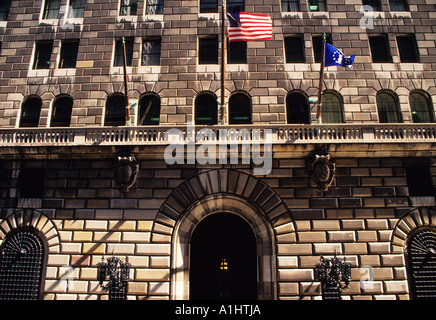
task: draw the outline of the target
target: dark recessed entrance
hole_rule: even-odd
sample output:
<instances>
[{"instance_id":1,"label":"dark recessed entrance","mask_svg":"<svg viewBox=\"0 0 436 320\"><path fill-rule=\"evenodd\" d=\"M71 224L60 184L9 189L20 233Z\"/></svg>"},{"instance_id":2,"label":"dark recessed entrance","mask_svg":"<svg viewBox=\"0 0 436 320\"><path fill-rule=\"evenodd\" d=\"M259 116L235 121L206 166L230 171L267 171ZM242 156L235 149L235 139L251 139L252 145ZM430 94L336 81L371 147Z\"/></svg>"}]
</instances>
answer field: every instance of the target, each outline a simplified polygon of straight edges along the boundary
<instances>
[{"instance_id":1,"label":"dark recessed entrance","mask_svg":"<svg viewBox=\"0 0 436 320\"><path fill-rule=\"evenodd\" d=\"M195 300L241 299L254 300L258 298L257 285L257 259L256 240L252 229L245 220L236 215L227 213L218 213L205 218L195 229L191 239L190 272L190 299Z\"/></svg>"}]
</instances>

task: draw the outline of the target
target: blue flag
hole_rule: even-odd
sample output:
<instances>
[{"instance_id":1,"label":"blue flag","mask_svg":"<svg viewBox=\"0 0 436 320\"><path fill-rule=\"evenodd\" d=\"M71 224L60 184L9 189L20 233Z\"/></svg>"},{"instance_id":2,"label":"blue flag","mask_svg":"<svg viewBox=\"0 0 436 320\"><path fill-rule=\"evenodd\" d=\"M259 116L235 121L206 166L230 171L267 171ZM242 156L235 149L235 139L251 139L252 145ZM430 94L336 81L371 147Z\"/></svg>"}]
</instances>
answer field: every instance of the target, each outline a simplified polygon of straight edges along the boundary
<instances>
[{"instance_id":1,"label":"blue flag","mask_svg":"<svg viewBox=\"0 0 436 320\"><path fill-rule=\"evenodd\" d=\"M355 55L350 56L346 56L336 48L330 44L326 43L325 50L325 66L342 66L347 67L351 69L353 69L352 65L354 61Z\"/></svg>"}]
</instances>

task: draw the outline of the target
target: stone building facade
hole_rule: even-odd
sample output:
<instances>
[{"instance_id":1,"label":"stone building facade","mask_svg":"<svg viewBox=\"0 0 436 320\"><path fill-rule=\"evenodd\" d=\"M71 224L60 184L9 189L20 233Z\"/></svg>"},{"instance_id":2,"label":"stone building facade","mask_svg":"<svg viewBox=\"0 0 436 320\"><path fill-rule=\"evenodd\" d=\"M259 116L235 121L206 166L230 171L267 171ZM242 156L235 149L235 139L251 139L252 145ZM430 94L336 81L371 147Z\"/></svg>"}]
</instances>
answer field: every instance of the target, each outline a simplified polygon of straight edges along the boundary
<instances>
[{"instance_id":1,"label":"stone building facade","mask_svg":"<svg viewBox=\"0 0 436 320\"><path fill-rule=\"evenodd\" d=\"M265 0L245 0L244 11L269 15L273 22L273 40L247 42L245 62L226 64L225 93L229 101L227 111L231 123L232 97L239 94L249 99L250 123L196 126L218 135L218 129L248 130L251 148L260 141L262 155L271 154L271 170L264 174L255 174L256 160L243 161L243 145L238 146L236 162L230 162L232 146L225 146L227 162L189 163L189 123L196 122L196 102L203 93L219 98L221 79L219 63L200 63L201 39L215 39L218 62L220 57L221 3L217 4L215 12L202 12L202 1L150 1L88 0L84 1L14 0L1 8L4 21L0 21L0 177L0 234L3 252L22 231L39 239L41 268L35 295L41 299L108 299L107 293L97 282L97 262L112 255L128 260L131 266L126 295L128 299L190 299L193 288L193 237L207 219L223 213L241 218L251 228L255 241L255 263L240 266L255 271L257 299L321 299L321 286L314 269L321 256L341 256L351 263L352 280L348 289L343 291L343 299L412 299L435 287L436 268L430 264L429 289L417 283L415 268L423 261L413 255L419 239L429 237L422 250L433 261L436 218L434 187L436 176L436 132L434 107L436 98L436 5L431 0L381 1L373 14L364 16L362 0L293 1ZM320 64L315 61L315 38L326 32L332 44L347 55L356 55L353 71L331 66L325 70L323 124L318 123L308 97L317 97ZM111 98L125 94L123 67L117 64L119 43L123 36L129 44L128 95L133 104L131 125L111 125ZM168 131L175 128L181 133L175 141L184 146L183 163L169 164L164 155L171 141ZM141 100L152 95L160 104L152 125L142 122ZM117 170L122 158L135 159L130 172L138 171L124 191ZM294 93L305 99L306 120L295 123ZM329 179L320 178L312 171L318 158L325 159ZM288 38L301 39L300 59L287 48ZM61 114L61 97L73 102L69 113ZM207 143L202 137L193 143L196 151ZM159 41L158 52L146 48L151 41ZM226 225L222 230L222 238L233 236ZM159 64L146 62L157 52ZM0 272L6 274L5 257ZM0 292L1 298L9 298L8 293ZM221 235L213 245L220 247Z\"/></svg>"}]
</instances>

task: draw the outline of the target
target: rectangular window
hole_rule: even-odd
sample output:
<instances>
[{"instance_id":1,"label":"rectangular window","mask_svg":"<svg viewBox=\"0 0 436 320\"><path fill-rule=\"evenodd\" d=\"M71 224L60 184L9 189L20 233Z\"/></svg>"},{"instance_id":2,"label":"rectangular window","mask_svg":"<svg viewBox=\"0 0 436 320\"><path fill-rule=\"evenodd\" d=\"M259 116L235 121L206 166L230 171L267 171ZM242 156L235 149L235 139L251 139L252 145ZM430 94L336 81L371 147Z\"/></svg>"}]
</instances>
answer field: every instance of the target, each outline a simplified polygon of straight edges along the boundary
<instances>
[{"instance_id":1,"label":"rectangular window","mask_svg":"<svg viewBox=\"0 0 436 320\"><path fill-rule=\"evenodd\" d=\"M155 38L151 39L144 39L143 41L142 52L142 64L143 66L152 65L160 65L161 45L161 38Z\"/></svg>"},{"instance_id":2,"label":"rectangular window","mask_svg":"<svg viewBox=\"0 0 436 320\"><path fill-rule=\"evenodd\" d=\"M305 57L304 40L302 36L289 36L284 38L285 44L286 63L305 63Z\"/></svg>"},{"instance_id":3,"label":"rectangular window","mask_svg":"<svg viewBox=\"0 0 436 320\"><path fill-rule=\"evenodd\" d=\"M401 36L397 36L397 43L401 62L406 63L410 63L419 62L419 57L418 50L416 42L414 35L403 35Z\"/></svg>"},{"instance_id":4,"label":"rectangular window","mask_svg":"<svg viewBox=\"0 0 436 320\"><path fill-rule=\"evenodd\" d=\"M373 11L381 11L381 4L380 0L363 0L362 3L364 6L368 6L372 7Z\"/></svg>"},{"instance_id":5,"label":"rectangular window","mask_svg":"<svg viewBox=\"0 0 436 320\"><path fill-rule=\"evenodd\" d=\"M137 13L137 0L121 0L120 13L119 15L122 16L136 15Z\"/></svg>"},{"instance_id":6,"label":"rectangular window","mask_svg":"<svg viewBox=\"0 0 436 320\"><path fill-rule=\"evenodd\" d=\"M118 39L120 40L116 40L115 47L114 67L115 66L123 66L124 64L124 60L123 39ZM126 61L126 66L132 66L133 56L133 49L134 39L132 38L125 38Z\"/></svg>"},{"instance_id":7,"label":"rectangular window","mask_svg":"<svg viewBox=\"0 0 436 320\"><path fill-rule=\"evenodd\" d=\"M372 58L373 62L376 63L388 63L392 62L392 60L389 48L387 36L385 35L379 35L375 36L368 36L369 40Z\"/></svg>"},{"instance_id":8,"label":"rectangular window","mask_svg":"<svg viewBox=\"0 0 436 320\"><path fill-rule=\"evenodd\" d=\"M299 0L281 0L281 8L282 12L296 12L300 11L299 2Z\"/></svg>"},{"instance_id":9,"label":"rectangular window","mask_svg":"<svg viewBox=\"0 0 436 320\"><path fill-rule=\"evenodd\" d=\"M45 171L44 169L33 168L31 169L25 169L21 170L19 179L20 191L20 198L42 198L44 193Z\"/></svg>"},{"instance_id":10,"label":"rectangular window","mask_svg":"<svg viewBox=\"0 0 436 320\"><path fill-rule=\"evenodd\" d=\"M53 41L40 41L36 43L35 54L34 58L33 69L49 69L50 67L50 60L53 47Z\"/></svg>"},{"instance_id":11,"label":"rectangular window","mask_svg":"<svg viewBox=\"0 0 436 320\"><path fill-rule=\"evenodd\" d=\"M315 63L319 63L321 62L322 52L322 46L323 42L322 39L322 35L317 35L312 37L313 51ZM326 34L326 42L332 45L331 34Z\"/></svg>"},{"instance_id":12,"label":"rectangular window","mask_svg":"<svg viewBox=\"0 0 436 320\"><path fill-rule=\"evenodd\" d=\"M86 0L71 0L70 5L71 6L69 14L69 18L82 18L84 17L84 13Z\"/></svg>"},{"instance_id":13,"label":"rectangular window","mask_svg":"<svg viewBox=\"0 0 436 320\"><path fill-rule=\"evenodd\" d=\"M327 11L327 7L326 0L309 0L309 10L312 11Z\"/></svg>"},{"instance_id":14,"label":"rectangular window","mask_svg":"<svg viewBox=\"0 0 436 320\"><path fill-rule=\"evenodd\" d=\"M164 0L146 0L146 14L150 15L159 14L163 14L164 8Z\"/></svg>"},{"instance_id":15,"label":"rectangular window","mask_svg":"<svg viewBox=\"0 0 436 320\"><path fill-rule=\"evenodd\" d=\"M0 21L7 21L11 5L11 0L1 0L0 7Z\"/></svg>"},{"instance_id":16,"label":"rectangular window","mask_svg":"<svg viewBox=\"0 0 436 320\"><path fill-rule=\"evenodd\" d=\"M238 12L244 12L245 10L245 0L227 0L227 12L231 13Z\"/></svg>"},{"instance_id":17,"label":"rectangular window","mask_svg":"<svg viewBox=\"0 0 436 320\"><path fill-rule=\"evenodd\" d=\"M214 13L218 12L218 1L216 0L200 0L200 13Z\"/></svg>"},{"instance_id":18,"label":"rectangular window","mask_svg":"<svg viewBox=\"0 0 436 320\"><path fill-rule=\"evenodd\" d=\"M416 167L406 167L406 173L407 183L409 191L410 196L435 196L431 175L430 168L423 166Z\"/></svg>"},{"instance_id":19,"label":"rectangular window","mask_svg":"<svg viewBox=\"0 0 436 320\"><path fill-rule=\"evenodd\" d=\"M409 9L408 4L406 0L389 0L390 10L393 11L408 11Z\"/></svg>"},{"instance_id":20,"label":"rectangular window","mask_svg":"<svg viewBox=\"0 0 436 320\"><path fill-rule=\"evenodd\" d=\"M239 41L235 42L227 42L227 46L228 50L227 60L229 64L243 64L247 63L247 42L243 41Z\"/></svg>"},{"instance_id":21,"label":"rectangular window","mask_svg":"<svg viewBox=\"0 0 436 320\"><path fill-rule=\"evenodd\" d=\"M43 19L58 19L59 17L59 13L61 2L61 0L46 0L44 10Z\"/></svg>"},{"instance_id":22,"label":"rectangular window","mask_svg":"<svg viewBox=\"0 0 436 320\"><path fill-rule=\"evenodd\" d=\"M79 40L67 40L63 41L61 46L60 61L59 68L74 68L76 67L77 57L79 45Z\"/></svg>"},{"instance_id":23,"label":"rectangular window","mask_svg":"<svg viewBox=\"0 0 436 320\"><path fill-rule=\"evenodd\" d=\"M218 36L211 36L207 37L201 38L199 40L199 64L218 64Z\"/></svg>"}]
</instances>

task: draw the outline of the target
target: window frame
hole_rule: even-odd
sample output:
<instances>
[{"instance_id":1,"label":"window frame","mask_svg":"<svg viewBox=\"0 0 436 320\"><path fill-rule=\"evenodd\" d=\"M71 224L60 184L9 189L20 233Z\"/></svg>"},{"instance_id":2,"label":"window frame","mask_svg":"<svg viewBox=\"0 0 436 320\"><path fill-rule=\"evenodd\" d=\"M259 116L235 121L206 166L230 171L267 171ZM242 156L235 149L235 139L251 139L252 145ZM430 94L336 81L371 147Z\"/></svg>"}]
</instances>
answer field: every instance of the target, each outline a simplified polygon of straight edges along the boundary
<instances>
[{"instance_id":1,"label":"window frame","mask_svg":"<svg viewBox=\"0 0 436 320\"><path fill-rule=\"evenodd\" d=\"M284 37L285 59L286 63L306 63L305 46L304 40L304 36L300 34L301 35L292 35L286 36ZM291 59L291 53L294 58L296 55L296 51L298 50L291 50L291 52L290 51L291 48L295 48L295 43L288 43L289 39L295 39L293 40L300 39L299 44L300 46L298 52L300 56L299 57L295 59Z\"/></svg>"},{"instance_id":2,"label":"window frame","mask_svg":"<svg viewBox=\"0 0 436 320\"><path fill-rule=\"evenodd\" d=\"M161 57L162 45L162 41L161 37L153 37L149 38L143 38L142 43L141 50L142 48L141 57L141 65L144 66L157 66L161 65ZM145 52L145 44L147 43L155 43L159 50L156 52ZM158 60L158 62L156 63L144 63L144 59L145 57L149 58L151 57L155 59L145 59L148 61ZM153 44L151 48L153 50Z\"/></svg>"},{"instance_id":3,"label":"window frame","mask_svg":"<svg viewBox=\"0 0 436 320\"><path fill-rule=\"evenodd\" d=\"M300 1L298 0L281 0L281 11L284 12L300 12L301 10Z\"/></svg>"},{"instance_id":4,"label":"window frame","mask_svg":"<svg viewBox=\"0 0 436 320\"><path fill-rule=\"evenodd\" d=\"M344 123L345 118L344 115L344 105L342 96L338 93L330 90L325 90L322 94L321 101L322 99L322 104L321 115L322 123L333 124L337 124ZM331 95L337 99L337 101L332 101L335 103L337 102L339 107L337 109L339 110L326 110L326 104L327 106L329 101L325 101L326 97L326 95ZM339 121L335 121L335 119L329 119L326 123L325 118L326 120L326 116L333 115L333 118L335 118L337 114L338 118L339 116Z\"/></svg>"},{"instance_id":5,"label":"window frame","mask_svg":"<svg viewBox=\"0 0 436 320\"><path fill-rule=\"evenodd\" d=\"M86 0L70 0L69 6L70 4L70 10L68 14L68 18L83 18L84 16L85 9L86 5Z\"/></svg>"},{"instance_id":6,"label":"window frame","mask_svg":"<svg viewBox=\"0 0 436 320\"><path fill-rule=\"evenodd\" d=\"M126 124L126 98L124 94L120 93L115 93L113 94L107 98L105 107L104 122L104 126L110 126L114 127L121 126L125 126ZM124 100L123 107L117 106L118 110L113 109L113 114L109 114L109 102L113 99L120 99L120 103L122 98ZM121 109L123 109L123 112L121 112Z\"/></svg>"},{"instance_id":7,"label":"window frame","mask_svg":"<svg viewBox=\"0 0 436 320\"><path fill-rule=\"evenodd\" d=\"M429 94L423 91L416 90L409 93L409 104L412 115L412 121L415 123L433 123L435 122L435 118L433 105L431 97ZM412 105L412 101L411 97L415 95L420 95L425 100L426 110L421 111L414 111L414 109ZM428 117L430 120L430 122L427 122L415 121L416 118L414 118L414 112L418 113L419 112L426 112L428 113Z\"/></svg>"},{"instance_id":8,"label":"window frame","mask_svg":"<svg viewBox=\"0 0 436 320\"><path fill-rule=\"evenodd\" d=\"M149 15L159 15L164 13L164 0L146 0L146 14Z\"/></svg>"},{"instance_id":9,"label":"window frame","mask_svg":"<svg viewBox=\"0 0 436 320\"><path fill-rule=\"evenodd\" d=\"M68 95L60 95L55 98L53 102L51 118L50 125L50 127L70 127L71 125L71 120L72 112L74 101L72 97ZM56 113L59 109L58 105L61 101L68 100L66 99L70 100L66 106L62 104L61 109L66 107L66 115L56 115Z\"/></svg>"},{"instance_id":10,"label":"window frame","mask_svg":"<svg viewBox=\"0 0 436 320\"><path fill-rule=\"evenodd\" d=\"M400 107L399 101L397 95L393 92L385 90L384 90L377 92L376 99L376 101L377 111L379 119L379 123L391 123L395 124L403 122ZM388 105L389 109L392 109L392 105L394 109L395 110L384 110L380 107L383 106L387 106L385 105L380 105L380 103L384 103L385 101L380 101L382 95L386 95L393 99L393 104ZM396 121L388 120L390 119L389 115L395 115L396 120L395 118ZM387 114L382 114L381 111L385 112ZM380 121L381 118L384 121Z\"/></svg>"},{"instance_id":11,"label":"window frame","mask_svg":"<svg viewBox=\"0 0 436 320\"><path fill-rule=\"evenodd\" d=\"M62 69L72 69L76 68L78 52L80 43L80 39L72 39L70 40L63 40L61 44L60 53L59 68ZM73 62L67 66L64 65L66 60L66 57L70 58L72 57ZM65 45L67 45L67 48L65 48ZM69 45L74 45L74 47L73 47Z\"/></svg>"},{"instance_id":12,"label":"window frame","mask_svg":"<svg viewBox=\"0 0 436 320\"><path fill-rule=\"evenodd\" d=\"M307 95L303 92L299 90L293 90L286 95L285 103L286 105L286 118L287 124L310 124L311 122L311 114L309 101ZM305 100L304 102L304 106L301 106L302 108L301 112L297 113L293 113L299 115L300 119L303 119L300 121L296 121L294 117L291 117L291 105L290 101L292 96L297 96L298 94L298 97Z\"/></svg>"},{"instance_id":13,"label":"window frame","mask_svg":"<svg viewBox=\"0 0 436 320\"><path fill-rule=\"evenodd\" d=\"M138 118L137 122L139 126L157 126L160 124L161 104L161 100L159 94L149 92L141 96L138 103L139 108L138 113ZM149 98L147 97L155 98L159 105L155 108L158 108L158 112L154 111L155 112L150 113L150 109L149 112L145 115L144 122L140 120L144 117L145 111L142 111L143 107L142 103L145 99ZM150 119L150 123L147 123L147 118L151 118L149 116L150 114L153 115L157 116L157 123L152 123L152 122L154 118Z\"/></svg>"},{"instance_id":14,"label":"window frame","mask_svg":"<svg viewBox=\"0 0 436 320\"><path fill-rule=\"evenodd\" d=\"M202 13L218 13L218 0L200 0L199 3L199 12Z\"/></svg>"},{"instance_id":15,"label":"window frame","mask_svg":"<svg viewBox=\"0 0 436 320\"><path fill-rule=\"evenodd\" d=\"M35 43L35 47L33 59L32 69L37 70L45 70L50 69L51 59L51 58L53 51L53 40L44 40L42 41L36 41ZM44 52L44 56L47 55L48 60L46 59L44 65L44 61L40 60L41 58L41 49L46 49L45 45L49 47L47 47L47 52ZM48 67L41 67L43 66L47 65L46 66Z\"/></svg>"},{"instance_id":16,"label":"window frame","mask_svg":"<svg viewBox=\"0 0 436 320\"><path fill-rule=\"evenodd\" d=\"M215 65L219 63L219 44L218 35L211 35L202 37L204 36L198 38L198 65L209 65L213 64ZM205 42L211 42L210 49L208 49Z\"/></svg>"},{"instance_id":17,"label":"window frame","mask_svg":"<svg viewBox=\"0 0 436 320\"><path fill-rule=\"evenodd\" d=\"M136 16L138 13L138 0L120 0L119 5L120 3L119 16ZM125 4L125 2L129 2L129 4Z\"/></svg>"},{"instance_id":18,"label":"window frame","mask_svg":"<svg viewBox=\"0 0 436 320\"><path fill-rule=\"evenodd\" d=\"M245 41L239 41L229 42L227 39L227 63L230 64L247 64L247 42Z\"/></svg>"},{"instance_id":19,"label":"window frame","mask_svg":"<svg viewBox=\"0 0 436 320\"><path fill-rule=\"evenodd\" d=\"M390 11L408 11L410 10L409 7L407 0L389 0L389 5ZM393 6L397 6L397 8L392 8ZM401 9L396 9L399 7L401 7Z\"/></svg>"},{"instance_id":20,"label":"window frame","mask_svg":"<svg viewBox=\"0 0 436 320\"><path fill-rule=\"evenodd\" d=\"M229 98L228 107L228 121L230 125L245 124L252 124L253 113L253 109L251 97L249 94L243 91L237 91L232 94ZM249 110L248 111L246 110L242 112L240 111L235 112L232 108L232 100L236 98L235 97L240 95L243 96L247 99L246 102L248 102L248 106ZM235 119L235 114L238 115L238 118L247 118L247 114L248 116L248 121L243 121L246 119ZM240 106L240 104L237 105Z\"/></svg>"},{"instance_id":21,"label":"window frame","mask_svg":"<svg viewBox=\"0 0 436 320\"><path fill-rule=\"evenodd\" d=\"M309 12L327 12L328 10L327 4L328 6L327 0L309 0L308 2L308 6ZM314 6L317 6L317 9L315 10Z\"/></svg>"},{"instance_id":22,"label":"window frame","mask_svg":"<svg viewBox=\"0 0 436 320\"><path fill-rule=\"evenodd\" d=\"M28 97L23 101L21 108L19 127L22 128L35 128L39 126L40 117L41 113L42 105L42 99L38 96L33 95ZM35 101L36 104L36 99L39 105L38 107L37 105L38 110L35 113L35 115L26 116L25 114L27 110L28 107L32 107L33 106L28 106L28 104L34 101ZM22 122L25 121L28 123L31 121L32 119L32 121L30 125L26 124L26 125ZM35 116L37 112L38 116Z\"/></svg>"},{"instance_id":23,"label":"window frame","mask_svg":"<svg viewBox=\"0 0 436 320\"><path fill-rule=\"evenodd\" d=\"M418 49L416 39L414 34L408 34L404 35L397 35L396 38L397 46L400 59L401 63L418 63L420 62L420 58ZM405 44L404 40L408 39L406 40L410 42ZM413 53L413 57L411 57L410 53Z\"/></svg>"},{"instance_id":24,"label":"window frame","mask_svg":"<svg viewBox=\"0 0 436 320\"><path fill-rule=\"evenodd\" d=\"M217 97L213 92L207 91L203 91L198 94L195 99L194 104L194 120L196 125L218 125L218 115L219 107ZM213 100L213 104L203 105L199 105L200 99L207 96L210 100L206 102L212 102ZM212 111L212 115L209 120L203 119L204 115ZM200 114L203 118L198 119ZM212 110L206 110L210 108ZM198 109L202 109L201 111Z\"/></svg>"},{"instance_id":25,"label":"window frame","mask_svg":"<svg viewBox=\"0 0 436 320\"><path fill-rule=\"evenodd\" d=\"M389 43L388 35L386 34L368 34L368 39L369 45L372 61L374 63L392 63L392 56L391 49ZM374 42L377 39L382 39L383 38L384 51L376 47L381 43L378 44Z\"/></svg>"},{"instance_id":26,"label":"window frame","mask_svg":"<svg viewBox=\"0 0 436 320\"><path fill-rule=\"evenodd\" d=\"M60 10L61 4L61 0L45 0L44 8L43 13L42 19L59 19ZM53 11L54 15L55 16L51 16ZM53 5L53 9L52 7Z\"/></svg>"},{"instance_id":27,"label":"window frame","mask_svg":"<svg viewBox=\"0 0 436 320\"><path fill-rule=\"evenodd\" d=\"M123 50L123 46L122 39L115 39L114 52L114 58L113 67L121 67L124 65ZM130 67L133 66L133 62L134 42L134 38L132 37L126 37L125 39L126 55L126 66Z\"/></svg>"}]
</instances>

